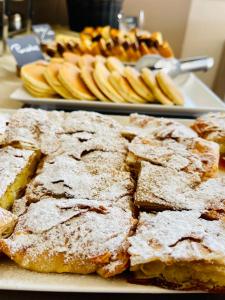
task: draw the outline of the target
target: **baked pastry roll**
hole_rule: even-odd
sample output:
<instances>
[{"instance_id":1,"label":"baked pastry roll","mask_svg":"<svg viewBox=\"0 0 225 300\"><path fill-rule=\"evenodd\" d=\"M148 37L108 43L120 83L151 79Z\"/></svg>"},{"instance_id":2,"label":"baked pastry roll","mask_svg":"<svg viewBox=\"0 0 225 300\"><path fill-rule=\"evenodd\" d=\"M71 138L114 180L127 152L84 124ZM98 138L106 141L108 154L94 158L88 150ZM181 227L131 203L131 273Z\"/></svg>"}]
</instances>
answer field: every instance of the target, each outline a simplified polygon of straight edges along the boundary
<instances>
[{"instance_id":1,"label":"baked pastry roll","mask_svg":"<svg viewBox=\"0 0 225 300\"><path fill-rule=\"evenodd\" d=\"M37 163L39 162L40 155L39 151L25 150L16 149L10 146L0 149L0 180L1 184L0 191L0 207L7 209L11 207L14 201L21 193L25 188L30 179L35 171Z\"/></svg>"},{"instance_id":2,"label":"baked pastry roll","mask_svg":"<svg viewBox=\"0 0 225 300\"><path fill-rule=\"evenodd\" d=\"M64 155L50 158L44 162L43 167L39 169L37 175L28 186L26 191L26 195L30 202L35 202L47 196L59 199L60 198L81 198L105 201L110 201L116 205L126 208L130 207L130 200L131 202L134 186L133 181L129 172L115 170L110 172L101 173L96 173L96 168L92 169L91 163L88 167L83 161L78 161L68 156L62 156Z\"/></svg>"},{"instance_id":3,"label":"baked pastry roll","mask_svg":"<svg viewBox=\"0 0 225 300\"><path fill-rule=\"evenodd\" d=\"M135 137L129 145L128 150L127 162L131 170L137 174L140 168L141 161L148 161L154 164L172 168L178 170L182 170L191 173L197 172L203 179L213 177L217 174L219 162L219 149L218 144L199 138L180 139L179 143L175 140L170 138L163 140L156 138L151 138Z\"/></svg>"},{"instance_id":4,"label":"baked pastry roll","mask_svg":"<svg viewBox=\"0 0 225 300\"><path fill-rule=\"evenodd\" d=\"M219 112L217 113L210 113L202 116L198 118L197 119L192 126L192 127L199 135L205 139L216 142L220 145L220 151L222 156L225 156L225 112Z\"/></svg>"},{"instance_id":5,"label":"baked pastry roll","mask_svg":"<svg viewBox=\"0 0 225 300\"><path fill-rule=\"evenodd\" d=\"M200 176L195 173L189 173L170 168L152 164L148 162L141 162L141 168L137 183L137 187L134 201L135 205L142 209L149 211L176 210L189 210L199 208L201 207L196 198L192 197L190 198L186 196L188 193L192 193L195 187L199 185L201 182Z\"/></svg>"},{"instance_id":6,"label":"baked pastry roll","mask_svg":"<svg viewBox=\"0 0 225 300\"><path fill-rule=\"evenodd\" d=\"M12 232L14 228L17 221L17 216L8 211L2 208L0 208L0 238L5 238L9 236Z\"/></svg>"},{"instance_id":7,"label":"baked pastry roll","mask_svg":"<svg viewBox=\"0 0 225 300\"><path fill-rule=\"evenodd\" d=\"M181 138L190 138L197 137L197 133L187 126L183 124L173 120L164 118L158 118L144 115L140 115L135 113L130 115L129 121L129 125L122 129L122 135L131 140L136 136L145 137L154 137L162 139L171 138L177 140Z\"/></svg>"},{"instance_id":8,"label":"baked pastry roll","mask_svg":"<svg viewBox=\"0 0 225 300\"><path fill-rule=\"evenodd\" d=\"M136 233L128 239L131 245L128 251L131 256L131 269L134 273L133 281L137 283L151 283L174 289L201 289L224 290L225 284L225 225L223 220L211 221L203 219L198 212L192 211L183 211L179 212L169 211L165 211L154 214L141 213Z\"/></svg>"},{"instance_id":9,"label":"baked pastry roll","mask_svg":"<svg viewBox=\"0 0 225 300\"><path fill-rule=\"evenodd\" d=\"M96 272L103 277L111 277L124 271L129 266L129 256L127 252L129 244L127 239L131 234L135 223L130 211L126 211L107 202L100 202L92 200L68 199L59 201L54 199L46 199L30 205L25 213L19 217L18 223L13 233L9 238L0 241L0 246L3 252L18 264L24 268L40 272L74 273L87 274Z\"/></svg>"}]
</instances>

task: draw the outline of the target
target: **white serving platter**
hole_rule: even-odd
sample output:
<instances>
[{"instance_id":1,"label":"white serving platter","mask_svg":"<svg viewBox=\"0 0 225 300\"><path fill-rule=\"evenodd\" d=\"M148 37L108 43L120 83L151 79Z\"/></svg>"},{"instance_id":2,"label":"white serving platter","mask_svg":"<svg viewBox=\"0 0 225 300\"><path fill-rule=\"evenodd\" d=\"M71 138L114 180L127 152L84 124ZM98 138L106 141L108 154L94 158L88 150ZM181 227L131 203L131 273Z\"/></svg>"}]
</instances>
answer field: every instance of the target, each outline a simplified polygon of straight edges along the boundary
<instances>
[{"instance_id":1,"label":"white serving platter","mask_svg":"<svg viewBox=\"0 0 225 300\"><path fill-rule=\"evenodd\" d=\"M169 106L157 104L140 104L108 103L97 101L91 101L68 99L70 100L51 98L36 98L31 96L22 86L13 92L10 97L13 101L19 101L34 106L40 106L47 109L66 109L73 110L82 109L108 113L125 114L135 112L150 114L155 115L170 116L193 117L197 116L203 113L219 111L225 111L225 103L220 100L206 85L193 74L189 73L178 76L175 80L178 86L179 86L185 97L185 106Z\"/></svg>"},{"instance_id":2,"label":"white serving platter","mask_svg":"<svg viewBox=\"0 0 225 300\"><path fill-rule=\"evenodd\" d=\"M184 293L178 291L166 289L155 286L134 284L128 283L127 279L127 275L121 275L108 279L104 279L95 274L88 275L68 274L50 274L39 273L23 269L18 266L7 258L0 256L0 290L27 291L60 292L92 293L114 293L149 294ZM123 124L127 124L128 118L124 116L115 116L111 116ZM15 110L0 109L0 116L3 114L12 114ZM190 125L193 121L185 119L177 119L186 125Z\"/></svg>"}]
</instances>

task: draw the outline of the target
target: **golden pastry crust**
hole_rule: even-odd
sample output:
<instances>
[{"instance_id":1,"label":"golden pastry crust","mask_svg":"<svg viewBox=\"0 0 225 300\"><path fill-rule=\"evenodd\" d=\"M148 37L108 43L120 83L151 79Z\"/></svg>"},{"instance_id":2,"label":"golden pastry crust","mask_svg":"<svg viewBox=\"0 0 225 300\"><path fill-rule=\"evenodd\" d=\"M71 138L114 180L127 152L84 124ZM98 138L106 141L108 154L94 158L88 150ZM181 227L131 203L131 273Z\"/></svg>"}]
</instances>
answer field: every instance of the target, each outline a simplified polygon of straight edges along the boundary
<instances>
[{"instance_id":1,"label":"golden pastry crust","mask_svg":"<svg viewBox=\"0 0 225 300\"><path fill-rule=\"evenodd\" d=\"M62 156L52 157L45 161L43 165L38 171L37 175L28 186L26 191L26 195L30 202L34 202L38 201L42 198L49 196L56 198L77 198L94 199L104 201L109 201L126 209L130 207L134 188L134 184L129 172L113 170L111 172L101 173L97 173L95 168L91 164L87 165L83 161L78 161L68 156Z\"/></svg>"},{"instance_id":2,"label":"golden pastry crust","mask_svg":"<svg viewBox=\"0 0 225 300\"><path fill-rule=\"evenodd\" d=\"M136 136L145 137L150 137L148 138L154 137L162 139L171 138L177 140L181 138L192 138L198 136L195 131L188 127L183 124L173 120L165 118L158 118L135 113L130 115L129 121L129 125L123 128L121 132L126 138L131 139Z\"/></svg>"},{"instance_id":3,"label":"golden pastry crust","mask_svg":"<svg viewBox=\"0 0 225 300\"><path fill-rule=\"evenodd\" d=\"M178 142L170 138L163 140L155 138L151 138L135 137L129 145L128 150L127 162L131 169L137 173L139 170L141 161L148 161L154 164L165 166L178 170L182 170L189 173L193 173L197 172L203 179L213 177L218 173L219 157L219 148L216 143L204 140L200 138L196 138L182 139Z\"/></svg>"},{"instance_id":4,"label":"golden pastry crust","mask_svg":"<svg viewBox=\"0 0 225 300\"><path fill-rule=\"evenodd\" d=\"M219 113L211 113L204 115L200 117L193 123L192 128L203 138L218 143L220 146L220 151L223 157L225 154L225 115L224 111Z\"/></svg>"},{"instance_id":5,"label":"golden pastry crust","mask_svg":"<svg viewBox=\"0 0 225 300\"><path fill-rule=\"evenodd\" d=\"M206 139L218 142L223 141L225 141L225 115L224 111L219 113L210 113L202 116L196 119L197 120L193 123L192 128L202 137Z\"/></svg>"},{"instance_id":6,"label":"golden pastry crust","mask_svg":"<svg viewBox=\"0 0 225 300\"><path fill-rule=\"evenodd\" d=\"M127 238L131 235L135 221L132 217L130 211L125 211L106 202L99 202L91 200L68 199L64 200L45 199L29 206L24 214L19 217L19 220L13 234L7 239L1 240L0 244L4 253L21 266L27 269L42 272L55 272L60 273L65 272L87 274L96 272L103 277L111 277L124 271L129 266L129 256L127 253L128 245Z\"/></svg>"},{"instance_id":7,"label":"golden pastry crust","mask_svg":"<svg viewBox=\"0 0 225 300\"><path fill-rule=\"evenodd\" d=\"M0 206L6 209L10 209L15 199L21 195L21 192L23 192L34 173L40 158L40 154L39 151L26 150L16 149L9 146L0 149L0 180L1 184L0 189Z\"/></svg>"},{"instance_id":8,"label":"golden pastry crust","mask_svg":"<svg viewBox=\"0 0 225 300\"><path fill-rule=\"evenodd\" d=\"M2 208L0 208L0 238L5 238L7 237L12 233L17 221L17 216L8 211Z\"/></svg>"},{"instance_id":9,"label":"golden pastry crust","mask_svg":"<svg viewBox=\"0 0 225 300\"><path fill-rule=\"evenodd\" d=\"M200 213L193 211L186 211L178 212L167 211L155 214L140 213L138 226L135 235L129 238L131 245L128 251L131 256L131 270L136 272L137 283L139 279L158 279L165 286L181 289L194 288L201 286L206 289L219 289L224 287L225 279L224 273L225 263L225 232L224 221L211 221L201 218Z\"/></svg>"}]
</instances>

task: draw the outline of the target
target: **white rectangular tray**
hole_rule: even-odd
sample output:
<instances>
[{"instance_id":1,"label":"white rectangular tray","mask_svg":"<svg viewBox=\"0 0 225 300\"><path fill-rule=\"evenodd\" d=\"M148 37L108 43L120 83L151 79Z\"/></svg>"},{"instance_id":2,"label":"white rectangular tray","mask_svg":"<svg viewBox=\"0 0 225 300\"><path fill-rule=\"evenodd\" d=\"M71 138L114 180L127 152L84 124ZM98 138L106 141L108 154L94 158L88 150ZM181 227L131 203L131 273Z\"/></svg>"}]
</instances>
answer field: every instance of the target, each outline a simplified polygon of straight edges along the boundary
<instances>
[{"instance_id":1,"label":"white rectangular tray","mask_svg":"<svg viewBox=\"0 0 225 300\"><path fill-rule=\"evenodd\" d=\"M29 271L19 267L13 262L6 258L0 257L0 290L11 290L32 291L65 292L103 293L130 293L149 294L180 293L179 291L171 290L149 285L145 286L145 285L132 284L128 283L125 275L116 276L116 277L108 279L104 279L95 274L89 275L67 274L46 274ZM128 118L124 116L111 116L123 124L127 124ZM0 109L0 114L12 114L15 110ZM177 119L187 125L188 125L193 121L182 119Z\"/></svg>"},{"instance_id":2,"label":"white rectangular tray","mask_svg":"<svg viewBox=\"0 0 225 300\"><path fill-rule=\"evenodd\" d=\"M25 91L25 90L22 86L12 93L10 97L13 100L36 106L41 106L47 109L72 109L74 110L79 109L92 110L100 112L113 113L127 113L136 112L157 115L163 115L192 117L197 116L203 113L217 111L225 111L225 104L201 81L193 74L185 74L178 76L175 80L183 93L185 97L185 104L183 107L179 106L169 106L157 104L133 104L107 103L96 101L75 100L73 99L69 100L50 98L35 98Z\"/></svg>"}]
</instances>

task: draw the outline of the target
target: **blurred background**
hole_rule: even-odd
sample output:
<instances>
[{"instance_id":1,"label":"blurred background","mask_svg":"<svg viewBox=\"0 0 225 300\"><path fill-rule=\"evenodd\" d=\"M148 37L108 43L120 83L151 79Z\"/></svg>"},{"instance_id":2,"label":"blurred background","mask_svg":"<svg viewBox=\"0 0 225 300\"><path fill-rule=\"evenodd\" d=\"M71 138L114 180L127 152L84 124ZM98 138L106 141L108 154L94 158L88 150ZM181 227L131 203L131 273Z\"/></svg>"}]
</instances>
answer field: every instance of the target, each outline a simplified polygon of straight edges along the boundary
<instances>
[{"instance_id":1,"label":"blurred background","mask_svg":"<svg viewBox=\"0 0 225 300\"><path fill-rule=\"evenodd\" d=\"M130 15L137 16L142 9L145 14L145 19L144 28L150 31L161 31L163 35L171 44L177 57L185 57L199 55L208 55L214 57L215 61L215 66L210 72L198 74L202 80L224 99L225 92L224 90L225 66L225 52L224 48L225 36L225 0L124 0L123 5L123 10L125 14ZM68 17L66 1L62 0L33 0L34 10L33 21L36 23L47 22L53 24L57 24L68 25Z\"/></svg>"},{"instance_id":2,"label":"blurred background","mask_svg":"<svg viewBox=\"0 0 225 300\"><path fill-rule=\"evenodd\" d=\"M225 0L112 0L31 0L6 0L6 4L11 1L14 4L12 10L19 11L23 18L20 20L17 14L12 11L14 26L19 26L20 22L24 23L24 19L28 18L28 24L22 24L24 27L29 26L31 16L33 24L44 23L55 25L67 26L71 25L71 21L81 25L79 29L75 23L75 28L82 30L82 23L90 26L94 25L92 19L93 15L97 16L102 8L95 4L102 3L105 5L105 11L110 10L112 15L110 17L113 26L118 12L122 10L124 15L138 17L141 10L145 15L143 28L151 32L158 31L162 32L165 40L168 40L172 47L177 58L204 55L212 56L215 60L215 65L213 69L206 73L200 73L199 77L223 99L225 99L225 90L224 86L225 70L225 36L224 32L225 24ZM31 5L28 3L32 3L32 17L26 9ZM98 9L92 9L89 4L92 1ZM74 16L72 21L71 14ZM27 5L23 6L26 1Z\"/></svg>"}]
</instances>

